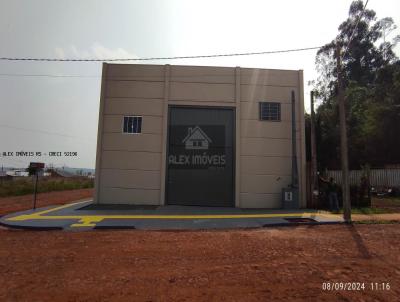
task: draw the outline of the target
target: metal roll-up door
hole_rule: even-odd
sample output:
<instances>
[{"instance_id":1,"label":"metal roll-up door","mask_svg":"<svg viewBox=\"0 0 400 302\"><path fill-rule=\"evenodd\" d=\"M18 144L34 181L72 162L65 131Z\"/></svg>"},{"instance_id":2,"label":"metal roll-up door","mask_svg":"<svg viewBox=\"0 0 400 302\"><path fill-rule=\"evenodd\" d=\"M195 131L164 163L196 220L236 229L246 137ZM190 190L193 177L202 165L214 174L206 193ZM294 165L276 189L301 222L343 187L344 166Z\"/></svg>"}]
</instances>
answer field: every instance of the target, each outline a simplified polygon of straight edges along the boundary
<instances>
[{"instance_id":1,"label":"metal roll-up door","mask_svg":"<svg viewBox=\"0 0 400 302\"><path fill-rule=\"evenodd\" d=\"M168 204L183 205L212 206L234 206L234 109L228 108L169 107L169 114L168 139L166 194Z\"/></svg>"}]
</instances>

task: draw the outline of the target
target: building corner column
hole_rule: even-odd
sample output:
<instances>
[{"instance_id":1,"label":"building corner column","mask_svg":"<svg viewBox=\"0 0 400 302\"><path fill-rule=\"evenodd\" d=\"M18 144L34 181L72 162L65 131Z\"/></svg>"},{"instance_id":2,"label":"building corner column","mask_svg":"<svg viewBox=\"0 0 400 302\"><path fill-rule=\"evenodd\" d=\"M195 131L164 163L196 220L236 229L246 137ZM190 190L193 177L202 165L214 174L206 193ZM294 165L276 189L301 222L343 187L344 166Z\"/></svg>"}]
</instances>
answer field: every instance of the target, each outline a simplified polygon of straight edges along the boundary
<instances>
[{"instance_id":1,"label":"building corner column","mask_svg":"<svg viewBox=\"0 0 400 302\"><path fill-rule=\"evenodd\" d=\"M240 106L241 102L241 84L240 67L235 67L235 108L236 106L235 115L235 183L235 207L241 207L240 197L241 177L241 173L240 169L241 163L241 116Z\"/></svg>"},{"instance_id":2,"label":"building corner column","mask_svg":"<svg viewBox=\"0 0 400 302\"><path fill-rule=\"evenodd\" d=\"M97 144L96 151L95 174L95 180L94 199L94 203L101 203L100 197L101 175L101 160L103 149L102 147L103 135L104 111L106 95L107 78L108 64L103 61L102 69L101 90L100 94L99 115L98 123Z\"/></svg>"},{"instance_id":3,"label":"building corner column","mask_svg":"<svg viewBox=\"0 0 400 302\"><path fill-rule=\"evenodd\" d=\"M167 144L168 122L168 105L170 89L170 65L166 64L164 68L164 87L163 106L162 129L162 151L161 156L160 179L160 194L159 205L165 205L166 201L165 199L166 187L166 175L167 163L166 159L167 155Z\"/></svg>"},{"instance_id":4,"label":"building corner column","mask_svg":"<svg viewBox=\"0 0 400 302\"><path fill-rule=\"evenodd\" d=\"M304 101L304 89L303 70L299 70L298 75L299 73L299 107L300 143L299 149L300 157L300 186L301 190L300 192L301 196L300 205L301 208L305 208L307 206L306 193L306 161L305 138L305 132Z\"/></svg>"}]
</instances>

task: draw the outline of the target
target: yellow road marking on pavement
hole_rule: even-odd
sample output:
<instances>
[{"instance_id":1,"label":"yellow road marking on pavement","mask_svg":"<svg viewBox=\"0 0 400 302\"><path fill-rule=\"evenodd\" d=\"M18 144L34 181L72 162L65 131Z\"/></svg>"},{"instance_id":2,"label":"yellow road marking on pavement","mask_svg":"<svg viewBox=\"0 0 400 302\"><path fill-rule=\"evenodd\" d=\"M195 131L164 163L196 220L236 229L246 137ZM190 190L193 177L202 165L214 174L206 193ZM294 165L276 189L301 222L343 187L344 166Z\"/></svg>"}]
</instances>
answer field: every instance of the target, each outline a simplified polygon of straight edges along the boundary
<instances>
[{"instance_id":1,"label":"yellow road marking on pavement","mask_svg":"<svg viewBox=\"0 0 400 302\"><path fill-rule=\"evenodd\" d=\"M81 201L64 205L53 208L46 210L38 212L33 213L32 215L41 215L56 211L61 209L71 207L78 204L87 202L91 200L92 199L88 199L88 200ZM29 213L28 215L30 215Z\"/></svg>"},{"instance_id":2,"label":"yellow road marking on pavement","mask_svg":"<svg viewBox=\"0 0 400 302\"><path fill-rule=\"evenodd\" d=\"M9 218L6 220L13 221L38 220L56 220L75 219L79 222L71 225L71 227L91 227L97 225L95 224L105 219L174 219L178 220L183 219L227 219L260 218L296 217L309 218L318 215L331 218L337 218L337 215L319 212L282 213L254 214L203 214L181 215L114 215L44 215L82 203L89 201L86 200L53 208L46 210L29 214L25 214Z\"/></svg>"},{"instance_id":3,"label":"yellow road marking on pavement","mask_svg":"<svg viewBox=\"0 0 400 302\"><path fill-rule=\"evenodd\" d=\"M325 217L339 219L337 218L342 218L342 215L340 214L334 214L323 212L322 213L318 213L318 215Z\"/></svg>"},{"instance_id":4,"label":"yellow road marking on pavement","mask_svg":"<svg viewBox=\"0 0 400 302\"><path fill-rule=\"evenodd\" d=\"M221 219L244 218L262 218L285 217L309 217L317 214L313 213L307 213L303 212L301 213L294 213L266 214L236 214L232 215L222 214L215 214L209 215L205 214L197 215L71 215L49 216L44 216L33 214L29 215L22 215L14 217L9 218L6 220L16 221L34 219L44 219L42 220L51 219L85 219L89 220L106 219Z\"/></svg>"},{"instance_id":5,"label":"yellow road marking on pavement","mask_svg":"<svg viewBox=\"0 0 400 302\"><path fill-rule=\"evenodd\" d=\"M72 227L92 227L96 226L96 223L101 221L104 219L102 218L98 218L94 220L90 218L85 218L87 217L80 219L81 220L77 223L69 225Z\"/></svg>"}]
</instances>

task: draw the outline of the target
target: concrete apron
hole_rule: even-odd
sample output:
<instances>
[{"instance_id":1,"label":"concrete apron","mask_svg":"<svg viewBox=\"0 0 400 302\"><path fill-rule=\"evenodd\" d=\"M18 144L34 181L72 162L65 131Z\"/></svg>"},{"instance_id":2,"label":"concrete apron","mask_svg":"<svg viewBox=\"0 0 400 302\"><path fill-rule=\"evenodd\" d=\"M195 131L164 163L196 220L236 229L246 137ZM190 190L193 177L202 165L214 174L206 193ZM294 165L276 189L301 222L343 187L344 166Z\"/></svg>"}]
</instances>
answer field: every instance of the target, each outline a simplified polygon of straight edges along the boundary
<instances>
[{"instance_id":1,"label":"concrete apron","mask_svg":"<svg viewBox=\"0 0 400 302\"><path fill-rule=\"evenodd\" d=\"M261 209L250 209L211 207L181 206L137 206L109 205L105 206L92 204L92 200L88 200L60 206L53 206L9 214L0 218L0 224L13 228L19 228L45 230L57 229L72 230L113 229L173 230L198 229L223 229L246 228L257 228L271 226L310 225L336 223L343 223L341 215L334 215L326 212L314 210L283 210Z\"/></svg>"}]
</instances>

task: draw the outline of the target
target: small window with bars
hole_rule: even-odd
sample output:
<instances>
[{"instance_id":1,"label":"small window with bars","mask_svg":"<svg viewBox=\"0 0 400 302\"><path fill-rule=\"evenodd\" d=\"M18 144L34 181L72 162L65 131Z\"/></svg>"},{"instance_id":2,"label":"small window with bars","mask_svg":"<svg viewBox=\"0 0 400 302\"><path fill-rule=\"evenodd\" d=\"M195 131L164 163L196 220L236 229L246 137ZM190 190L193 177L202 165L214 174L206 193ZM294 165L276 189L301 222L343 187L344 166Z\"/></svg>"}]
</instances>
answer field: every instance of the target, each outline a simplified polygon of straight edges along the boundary
<instances>
[{"instance_id":1,"label":"small window with bars","mask_svg":"<svg viewBox=\"0 0 400 302\"><path fill-rule=\"evenodd\" d=\"M141 133L142 123L142 117L140 116L124 116L123 127L123 133L133 134L137 134Z\"/></svg>"},{"instance_id":2,"label":"small window with bars","mask_svg":"<svg viewBox=\"0 0 400 302\"><path fill-rule=\"evenodd\" d=\"M281 121L281 108L280 103L276 102L260 102L260 120L273 121Z\"/></svg>"}]
</instances>

